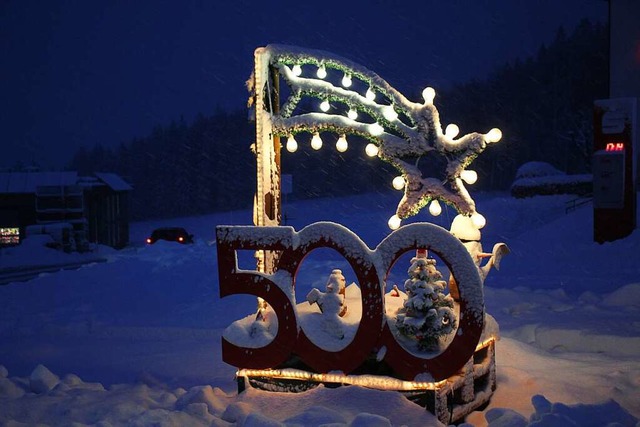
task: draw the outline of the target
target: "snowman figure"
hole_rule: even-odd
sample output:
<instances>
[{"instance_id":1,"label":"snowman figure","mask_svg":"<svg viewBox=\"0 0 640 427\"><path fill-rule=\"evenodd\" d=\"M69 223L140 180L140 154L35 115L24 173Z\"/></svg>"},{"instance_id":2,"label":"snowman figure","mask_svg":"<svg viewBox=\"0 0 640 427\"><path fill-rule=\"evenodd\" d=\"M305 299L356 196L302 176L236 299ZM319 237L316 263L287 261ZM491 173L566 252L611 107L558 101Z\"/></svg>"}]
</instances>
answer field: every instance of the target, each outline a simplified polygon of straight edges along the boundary
<instances>
[{"instance_id":1,"label":"snowman figure","mask_svg":"<svg viewBox=\"0 0 640 427\"><path fill-rule=\"evenodd\" d=\"M329 277L326 287L326 293L314 288L310 291L306 298L309 304L317 304L324 317L324 327L327 332L340 339L344 338L344 332L340 318L344 316L347 312L347 307L345 299L346 291L346 281L340 269L334 269Z\"/></svg>"},{"instance_id":2,"label":"snowman figure","mask_svg":"<svg viewBox=\"0 0 640 427\"><path fill-rule=\"evenodd\" d=\"M491 268L494 267L499 270L501 258L511 252L505 243L496 243L491 253L484 253L481 242L481 233L479 229L473 222L471 217L458 214L454 219L451 225L450 233L461 241L471 256L478 269L483 283L486 278ZM483 259L490 258L484 265L481 265Z\"/></svg>"}]
</instances>

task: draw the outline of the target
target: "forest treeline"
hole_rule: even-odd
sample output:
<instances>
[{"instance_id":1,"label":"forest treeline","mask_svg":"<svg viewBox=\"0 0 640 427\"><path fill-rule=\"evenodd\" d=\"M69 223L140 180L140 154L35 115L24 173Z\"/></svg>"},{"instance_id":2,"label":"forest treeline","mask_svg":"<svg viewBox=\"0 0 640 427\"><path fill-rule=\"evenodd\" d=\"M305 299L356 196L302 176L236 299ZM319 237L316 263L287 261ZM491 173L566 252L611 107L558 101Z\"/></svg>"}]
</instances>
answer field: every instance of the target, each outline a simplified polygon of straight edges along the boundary
<instances>
[{"instance_id":1,"label":"forest treeline","mask_svg":"<svg viewBox=\"0 0 640 427\"><path fill-rule=\"evenodd\" d=\"M119 174L133 186L131 213L132 219L165 218L198 214L222 210L230 210L249 206L252 201L255 175L255 163L250 147L255 138L252 124L248 122L246 112L229 113L220 111L209 117L200 115L189 125L182 119L165 126L157 126L147 137L135 139L112 150L98 145L89 150L81 149L76 152L69 166L70 170L76 170L82 175L100 171L107 171Z\"/></svg>"},{"instance_id":2,"label":"forest treeline","mask_svg":"<svg viewBox=\"0 0 640 427\"><path fill-rule=\"evenodd\" d=\"M569 37L561 27L552 43L541 47L535 56L509 63L494 72L484 81L472 81L456 86L436 100L442 118L460 125L461 133L474 131L485 132L491 127L499 127L503 132L503 141L485 150L471 165L480 174L476 187L494 189L507 189L512 182L518 167L529 161L544 161L567 173L584 173L590 171L593 137L593 100L608 98L609 69L608 26L583 20Z\"/></svg>"},{"instance_id":3,"label":"forest treeline","mask_svg":"<svg viewBox=\"0 0 640 427\"><path fill-rule=\"evenodd\" d=\"M487 131L494 126L503 130L503 140L485 151L472 165L480 176L475 188L506 189L511 183L519 166L529 161L545 161L571 174L589 171L592 139L593 100L608 97L608 31L606 26L584 20L569 36L561 27L549 46L542 46L535 56L506 64L484 80L474 80L438 92L436 104L445 123L458 123L462 133ZM132 219L175 217L251 207L255 187L255 161L251 146L255 140L254 123L248 120L246 111L229 112L219 111L211 116L199 115L191 124L181 120L155 128L148 136L135 139L114 149L96 146L89 150L82 148L76 152L67 168L83 174L104 171L117 173L133 185ZM297 153L283 155L283 173L292 175L293 191L289 199L362 193L390 187L391 179L397 174L392 167L380 161L363 156L358 148L339 154L335 149L315 151L308 148L308 143L302 135ZM337 136L323 133L326 146L334 146ZM365 144L350 138L350 145L362 148Z\"/></svg>"}]
</instances>

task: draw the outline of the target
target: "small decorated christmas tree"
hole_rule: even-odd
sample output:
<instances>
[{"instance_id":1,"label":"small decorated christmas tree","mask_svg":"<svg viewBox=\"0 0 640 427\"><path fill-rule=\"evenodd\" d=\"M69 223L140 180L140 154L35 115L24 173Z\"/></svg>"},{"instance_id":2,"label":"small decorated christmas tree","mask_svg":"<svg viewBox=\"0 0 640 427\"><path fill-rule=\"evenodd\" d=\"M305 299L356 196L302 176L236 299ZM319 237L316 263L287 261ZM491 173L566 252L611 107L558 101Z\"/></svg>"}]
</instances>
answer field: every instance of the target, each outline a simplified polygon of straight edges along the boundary
<instances>
[{"instance_id":1,"label":"small decorated christmas tree","mask_svg":"<svg viewBox=\"0 0 640 427\"><path fill-rule=\"evenodd\" d=\"M436 268L436 260L427 258L426 252L419 251L417 256L412 258L410 267L408 271L409 278L404 285L407 298L399 312L396 318L396 326L401 334L415 341L420 350L435 350L439 344L439 339L451 333L456 328L456 317L453 310L453 299L444 293L446 282L442 280L442 275Z\"/></svg>"}]
</instances>

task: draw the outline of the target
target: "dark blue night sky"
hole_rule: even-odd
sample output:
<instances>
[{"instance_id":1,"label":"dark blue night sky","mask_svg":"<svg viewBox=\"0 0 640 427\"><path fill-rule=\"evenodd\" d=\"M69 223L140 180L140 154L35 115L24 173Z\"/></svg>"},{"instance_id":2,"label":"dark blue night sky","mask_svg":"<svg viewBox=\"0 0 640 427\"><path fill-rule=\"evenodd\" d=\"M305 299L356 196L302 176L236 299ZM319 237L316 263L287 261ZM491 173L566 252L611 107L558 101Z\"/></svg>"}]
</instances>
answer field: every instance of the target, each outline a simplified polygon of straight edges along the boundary
<instances>
[{"instance_id":1,"label":"dark blue night sky","mask_svg":"<svg viewBox=\"0 0 640 427\"><path fill-rule=\"evenodd\" d=\"M114 146L148 134L154 125L167 123L182 116L189 122L198 112L208 115L220 108L228 110L244 108L247 96L244 84L252 70L254 48L271 43L284 43L331 51L372 69L405 94L419 93L427 84L437 89L473 78L482 78L506 61L535 54L541 44L550 41L561 24L569 32L584 17L598 22L607 20L607 2L600 0L492 0L446 1L427 0L398 2L374 0L368 2L322 1L259 2L242 0L232 2L210 1L61 1L3 0L0 4L0 124L0 167L12 167L17 161L37 163L44 168L59 168L65 165L79 146Z\"/></svg>"}]
</instances>

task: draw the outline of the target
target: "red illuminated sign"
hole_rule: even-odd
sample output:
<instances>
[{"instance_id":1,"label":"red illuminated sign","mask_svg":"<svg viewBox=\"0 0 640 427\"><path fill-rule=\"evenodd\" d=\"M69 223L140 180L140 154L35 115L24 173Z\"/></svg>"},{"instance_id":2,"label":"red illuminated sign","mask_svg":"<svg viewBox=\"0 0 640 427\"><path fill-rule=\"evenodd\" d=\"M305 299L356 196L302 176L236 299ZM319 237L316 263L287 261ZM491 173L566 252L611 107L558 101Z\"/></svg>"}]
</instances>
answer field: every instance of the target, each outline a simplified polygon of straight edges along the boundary
<instances>
[{"instance_id":1,"label":"red illuminated sign","mask_svg":"<svg viewBox=\"0 0 640 427\"><path fill-rule=\"evenodd\" d=\"M610 143L607 143L605 150L605 151L609 152L624 151L625 147L624 148L624 143L620 142L614 142Z\"/></svg>"}]
</instances>

